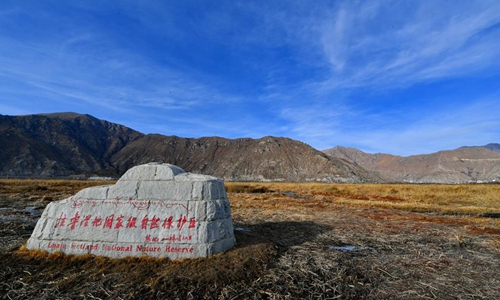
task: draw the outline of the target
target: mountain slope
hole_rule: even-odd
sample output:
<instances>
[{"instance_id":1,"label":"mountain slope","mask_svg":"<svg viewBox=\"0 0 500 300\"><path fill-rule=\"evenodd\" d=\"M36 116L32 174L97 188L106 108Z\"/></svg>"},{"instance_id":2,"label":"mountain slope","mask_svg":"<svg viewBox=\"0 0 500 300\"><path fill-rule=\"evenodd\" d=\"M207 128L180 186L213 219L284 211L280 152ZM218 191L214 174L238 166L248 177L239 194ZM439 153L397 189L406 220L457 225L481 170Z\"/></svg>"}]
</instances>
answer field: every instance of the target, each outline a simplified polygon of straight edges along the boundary
<instances>
[{"instance_id":1,"label":"mountain slope","mask_svg":"<svg viewBox=\"0 0 500 300\"><path fill-rule=\"evenodd\" d=\"M360 167L345 160L331 157L303 143L285 138L267 137L260 139L228 139L217 137L210 137L195 139L158 135L145 135L124 126L97 119L91 116L72 113L21 116L0 116L0 144L5 145L0 154L0 176L23 177L61 177L77 174L118 176L134 165L155 161L171 163L179 166L187 171L212 175L229 180L253 180L315 181L336 182L373 182L381 179Z\"/></svg>"},{"instance_id":2,"label":"mountain slope","mask_svg":"<svg viewBox=\"0 0 500 300\"><path fill-rule=\"evenodd\" d=\"M314 181L337 182L350 182L381 181L377 177L356 165L345 160L329 157L323 153L303 143L286 138L266 137L259 139L242 138L238 139L228 139L217 137L208 137L196 139L181 138L173 136L148 135L129 144L121 151L113 156L113 162L121 172L135 165L152 161L172 163L192 172L214 175L229 180L247 180L258 181L262 180L283 181Z\"/></svg>"},{"instance_id":3,"label":"mountain slope","mask_svg":"<svg viewBox=\"0 0 500 300\"><path fill-rule=\"evenodd\" d=\"M491 151L500 152L500 144L496 143L492 143L482 146L465 146L458 149L466 148L464 149L471 148L483 148Z\"/></svg>"},{"instance_id":4,"label":"mountain slope","mask_svg":"<svg viewBox=\"0 0 500 300\"><path fill-rule=\"evenodd\" d=\"M386 154L369 154L353 148L337 147L323 151L333 157L340 157L352 161L369 170L377 172L387 181L404 182L431 183L455 183L478 182L500 182L500 152L488 150L488 146L480 147L464 147L454 150L440 151L432 154L403 157Z\"/></svg>"},{"instance_id":5,"label":"mountain slope","mask_svg":"<svg viewBox=\"0 0 500 300\"><path fill-rule=\"evenodd\" d=\"M48 114L21 116L8 116L0 115L0 142L3 146L0 156L0 173L4 176L39 176L43 177L60 176L65 176L73 174L117 174L110 162L111 156L120 150L129 142L144 135L127 127L100 120L88 115L82 115L71 113L59 113L57 114Z\"/></svg>"}]
</instances>

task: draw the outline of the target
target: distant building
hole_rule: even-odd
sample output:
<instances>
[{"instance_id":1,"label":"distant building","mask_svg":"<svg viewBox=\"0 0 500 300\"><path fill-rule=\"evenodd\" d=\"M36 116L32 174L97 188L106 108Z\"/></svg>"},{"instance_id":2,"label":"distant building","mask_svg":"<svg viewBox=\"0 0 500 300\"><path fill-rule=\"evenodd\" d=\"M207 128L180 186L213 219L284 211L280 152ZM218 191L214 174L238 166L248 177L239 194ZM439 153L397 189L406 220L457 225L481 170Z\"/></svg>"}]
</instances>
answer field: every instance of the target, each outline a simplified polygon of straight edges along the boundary
<instances>
[{"instance_id":1,"label":"distant building","mask_svg":"<svg viewBox=\"0 0 500 300\"><path fill-rule=\"evenodd\" d=\"M112 180L116 180L115 178L109 177L96 176L92 176L87 179L89 180L107 180L111 181Z\"/></svg>"}]
</instances>

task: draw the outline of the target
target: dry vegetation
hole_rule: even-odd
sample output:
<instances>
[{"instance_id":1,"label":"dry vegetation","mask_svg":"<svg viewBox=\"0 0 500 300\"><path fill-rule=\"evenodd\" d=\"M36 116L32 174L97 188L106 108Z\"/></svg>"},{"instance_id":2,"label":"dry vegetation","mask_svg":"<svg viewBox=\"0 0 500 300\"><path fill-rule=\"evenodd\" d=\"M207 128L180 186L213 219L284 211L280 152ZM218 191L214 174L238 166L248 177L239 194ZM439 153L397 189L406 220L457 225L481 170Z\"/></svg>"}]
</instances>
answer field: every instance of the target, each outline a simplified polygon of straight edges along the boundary
<instances>
[{"instance_id":1,"label":"dry vegetation","mask_svg":"<svg viewBox=\"0 0 500 300\"><path fill-rule=\"evenodd\" d=\"M228 192L243 193L269 193L288 194L292 193L299 199L327 202L333 202L340 204L358 205L372 207L380 207L423 212L436 212L456 214L471 214L500 212L500 184L454 185L422 184L328 184L306 183L236 183L230 182L226 184Z\"/></svg>"},{"instance_id":2,"label":"dry vegetation","mask_svg":"<svg viewBox=\"0 0 500 300\"><path fill-rule=\"evenodd\" d=\"M80 257L29 251L22 248L32 229L32 214L18 212L34 206L39 212L49 201L63 199L84 187L103 182L63 181L0 181L0 239L1 244L0 297L7 299L65 299L69 298L82 299L284 299L500 299L500 221L500 185L359 185L303 183L226 183L232 208L238 247L224 254L205 259L175 261L148 259L112 259L88 256ZM22 215L19 219L11 219L10 215Z\"/></svg>"}]
</instances>

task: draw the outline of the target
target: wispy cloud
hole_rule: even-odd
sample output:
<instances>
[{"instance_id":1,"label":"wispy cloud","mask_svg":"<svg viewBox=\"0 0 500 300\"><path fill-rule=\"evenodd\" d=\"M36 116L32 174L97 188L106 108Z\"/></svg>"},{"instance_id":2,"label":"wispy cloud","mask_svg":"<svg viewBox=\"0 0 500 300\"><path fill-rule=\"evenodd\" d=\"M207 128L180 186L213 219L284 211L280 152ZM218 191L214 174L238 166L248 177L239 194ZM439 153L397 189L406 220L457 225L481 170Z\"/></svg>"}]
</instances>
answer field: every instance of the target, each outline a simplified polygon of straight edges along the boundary
<instances>
[{"instance_id":1,"label":"wispy cloud","mask_svg":"<svg viewBox=\"0 0 500 300\"><path fill-rule=\"evenodd\" d=\"M387 94L394 90L408 89L416 85L433 84L444 80L497 75L500 65L500 13L500 2L494 1L447 2L443 1L421 2L381 1L360 2L356 1L342 1L321 11L313 17L303 15L299 26L289 24L283 25L289 30L300 27L301 33L292 45L303 48L298 51L311 68L310 76L283 88L283 80L271 81L264 99L284 103L279 116L284 119L291 136L306 142L322 150L339 144L357 147L370 152L392 152L406 155L487 142L495 141L499 136L492 124L498 124L494 102L484 101L484 97L498 100L497 94L485 90L468 97L442 97L427 108L419 107L420 100L417 95L387 100ZM396 102L406 102L399 110L383 109L384 105ZM443 109L443 102L456 103L454 110ZM415 107L421 112L419 117L410 117ZM386 95L384 101L378 100L380 94Z\"/></svg>"},{"instance_id":2,"label":"wispy cloud","mask_svg":"<svg viewBox=\"0 0 500 300\"><path fill-rule=\"evenodd\" d=\"M100 47L104 45L98 45L103 37L86 34L82 36L71 37L63 40L52 41L34 46L27 46L23 43L12 39L5 38L1 39L4 51L12 50L0 57L0 76L29 86L33 89L39 89L55 99L64 98L66 102L77 101L83 101L89 104L122 113L126 112L131 113L136 111L137 107L152 107L166 111L183 109L223 102L235 101L235 96L225 95L213 88L192 80L190 76L166 66L152 65L148 59L122 49L114 51L114 55L102 55L98 52L94 54L87 52L82 53L82 48ZM14 54L22 48L22 55Z\"/></svg>"},{"instance_id":3,"label":"wispy cloud","mask_svg":"<svg viewBox=\"0 0 500 300\"><path fill-rule=\"evenodd\" d=\"M204 4L182 1L127 1L73 2L56 6L38 1L28 4L17 2L0 13L0 99L5 100L0 107L3 111L24 113L44 111L76 110L130 126L140 131L190 136L216 135L230 137L276 135L299 139L319 149L329 148L338 144L357 147L370 152L393 152L403 154L428 151L461 143L468 144L500 137L492 124L496 125L494 101L498 99L499 88L474 87L474 92L453 98L421 91L454 80L449 89L461 88L468 78L497 78L500 74L500 3L496 0L468 1L398 1L394 0L352 1L220 1Z\"/></svg>"},{"instance_id":4,"label":"wispy cloud","mask_svg":"<svg viewBox=\"0 0 500 300\"><path fill-rule=\"evenodd\" d=\"M353 88L363 86L374 88L398 88L426 81L466 75L486 69L492 69L499 66L500 52L496 46L500 37L500 3L496 1L462 2L458 3L440 1L403 3L373 2L368 8L353 1L346 1L324 23L320 36L325 57L331 67L330 75L314 87L325 93L342 88Z\"/></svg>"}]
</instances>

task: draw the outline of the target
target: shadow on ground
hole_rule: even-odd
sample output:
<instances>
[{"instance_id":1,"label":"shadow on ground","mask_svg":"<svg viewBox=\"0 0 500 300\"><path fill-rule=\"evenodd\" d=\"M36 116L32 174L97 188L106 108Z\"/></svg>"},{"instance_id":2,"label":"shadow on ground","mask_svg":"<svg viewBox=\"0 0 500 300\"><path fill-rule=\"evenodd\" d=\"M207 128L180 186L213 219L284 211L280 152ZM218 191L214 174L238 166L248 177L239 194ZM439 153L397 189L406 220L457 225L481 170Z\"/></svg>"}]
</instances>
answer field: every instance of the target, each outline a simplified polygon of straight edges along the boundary
<instances>
[{"instance_id":1,"label":"shadow on ground","mask_svg":"<svg viewBox=\"0 0 500 300\"><path fill-rule=\"evenodd\" d=\"M40 299L77 298L111 298L134 299L156 298L173 299L177 298L192 299L224 297L226 287L231 285L244 286L258 280L279 258L281 254L289 247L295 246L311 240L329 228L310 222L269 222L254 225L235 224L235 233L238 245L226 253L217 255L204 259L191 259L172 261L165 259L135 258L113 259L88 255L82 256L64 255L60 253L50 254L40 251L28 251L24 249L6 250L0 254L0 293L7 299L18 299L35 298Z\"/></svg>"},{"instance_id":2,"label":"shadow on ground","mask_svg":"<svg viewBox=\"0 0 500 300\"><path fill-rule=\"evenodd\" d=\"M317 236L333 229L332 227L318 224L308 221L301 222L287 221L283 222L266 222L259 224L235 224L235 235L238 243L238 247L243 247L256 244L267 243L272 243L281 249L285 249L289 247L301 245L302 244L314 240Z\"/></svg>"}]
</instances>

